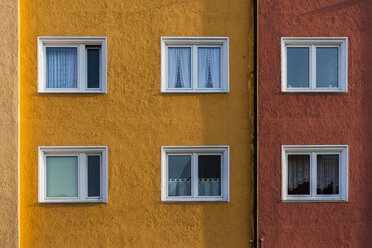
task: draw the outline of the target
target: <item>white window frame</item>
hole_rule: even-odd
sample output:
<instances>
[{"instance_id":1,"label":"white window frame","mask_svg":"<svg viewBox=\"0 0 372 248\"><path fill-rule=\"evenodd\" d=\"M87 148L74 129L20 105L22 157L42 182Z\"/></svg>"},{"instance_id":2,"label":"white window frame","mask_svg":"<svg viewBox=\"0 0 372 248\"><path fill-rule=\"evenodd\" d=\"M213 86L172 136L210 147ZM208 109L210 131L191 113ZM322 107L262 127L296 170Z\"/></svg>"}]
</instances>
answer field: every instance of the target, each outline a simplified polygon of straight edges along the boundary
<instances>
[{"instance_id":1,"label":"white window frame","mask_svg":"<svg viewBox=\"0 0 372 248\"><path fill-rule=\"evenodd\" d=\"M229 194L230 187L229 182L229 163L230 165L229 156L229 146L162 146L161 151L161 164L162 170L161 179L162 183L161 192L161 198L162 202L194 202L217 201L228 202L230 201ZM221 155L221 196L197 196L198 188L198 178L197 155L217 155ZM168 155L189 155L192 154L191 165L191 196L168 196Z\"/></svg>"},{"instance_id":2,"label":"white window frame","mask_svg":"<svg viewBox=\"0 0 372 248\"><path fill-rule=\"evenodd\" d=\"M281 37L281 70L282 92L348 92L348 37ZM338 47L339 54L338 55L338 74L339 84L337 88L316 87L316 47ZM309 88L291 87L287 87L287 47L309 47Z\"/></svg>"},{"instance_id":3,"label":"white window frame","mask_svg":"<svg viewBox=\"0 0 372 248\"><path fill-rule=\"evenodd\" d=\"M108 203L108 173L107 169L108 165L107 146L41 146L38 148L39 158L39 203ZM46 197L46 156L78 156L78 197ZM100 168L100 197L88 197L88 175L87 156L90 155L99 155L101 159Z\"/></svg>"},{"instance_id":4,"label":"white window frame","mask_svg":"<svg viewBox=\"0 0 372 248\"><path fill-rule=\"evenodd\" d=\"M282 198L283 202L307 202L309 201L316 202L348 201L348 145L282 145ZM335 195L316 195L317 179L317 154L339 154L339 194ZM288 195L288 155L310 155L310 195Z\"/></svg>"},{"instance_id":5,"label":"white window frame","mask_svg":"<svg viewBox=\"0 0 372 248\"><path fill-rule=\"evenodd\" d=\"M107 93L107 37L81 37L59 36L38 36L38 92L41 93ZM46 47L77 47L77 88L46 88ZM87 58L86 45L94 45L101 46L100 53L100 88L87 88Z\"/></svg>"},{"instance_id":6,"label":"white window frame","mask_svg":"<svg viewBox=\"0 0 372 248\"><path fill-rule=\"evenodd\" d=\"M229 37L161 37L161 92L164 93L229 93ZM197 60L198 62L197 49L199 47L221 47L221 88L198 88L198 77L197 73L198 69ZM191 88L168 88L168 47L191 47Z\"/></svg>"}]
</instances>

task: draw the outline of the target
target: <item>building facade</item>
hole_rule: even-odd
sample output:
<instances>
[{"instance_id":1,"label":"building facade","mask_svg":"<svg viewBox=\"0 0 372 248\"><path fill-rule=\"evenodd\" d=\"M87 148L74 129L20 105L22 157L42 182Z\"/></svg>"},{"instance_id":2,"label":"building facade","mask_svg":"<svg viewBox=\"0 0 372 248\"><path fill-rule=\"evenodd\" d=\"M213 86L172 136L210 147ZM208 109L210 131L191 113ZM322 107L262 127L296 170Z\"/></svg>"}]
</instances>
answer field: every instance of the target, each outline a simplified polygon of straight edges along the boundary
<instances>
[{"instance_id":1,"label":"building facade","mask_svg":"<svg viewBox=\"0 0 372 248\"><path fill-rule=\"evenodd\" d=\"M33 1L20 1L20 132L21 136L20 155L20 247L248 247L254 234L254 109L254 42L253 1L136 1ZM97 187L92 186L96 180L100 182Z\"/></svg>"},{"instance_id":2,"label":"building facade","mask_svg":"<svg viewBox=\"0 0 372 248\"><path fill-rule=\"evenodd\" d=\"M2 142L0 149L1 160L0 165L1 200L0 207L1 216L0 221L0 243L4 247L17 247L19 242L19 104L19 46L18 11L18 1L8 0L0 1L0 16L2 21L0 23L0 31L2 35L0 50L0 79L1 83L0 98L0 138Z\"/></svg>"},{"instance_id":3,"label":"building facade","mask_svg":"<svg viewBox=\"0 0 372 248\"><path fill-rule=\"evenodd\" d=\"M258 60L258 75L259 85L258 106L259 112L258 172L259 198L258 202L259 232L262 244L266 247L369 247L369 241L372 225L372 217L369 210L372 205L370 179L372 172L370 167L371 153L367 152L371 144L371 83L372 75L368 68L372 61L367 50L371 35L368 29L371 23L370 15L372 8L371 1L343 1L339 0L327 1L266 1L260 1L258 15L258 37L259 41Z\"/></svg>"},{"instance_id":4,"label":"building facade","mask_svg":"<svg viewBox=\"0 0 372 248\"><path fill-rule=\"evenodd\" d=\"M2 42L0 57L2 89L0 93L1 183L0 247L296 247L367 247L372 226L370 176L371 117L370 112L371 98L369 45L372 5L368 0L291 1L161 0L95 1L3 0L0 4Z\"/></svg>"}]
</instances>

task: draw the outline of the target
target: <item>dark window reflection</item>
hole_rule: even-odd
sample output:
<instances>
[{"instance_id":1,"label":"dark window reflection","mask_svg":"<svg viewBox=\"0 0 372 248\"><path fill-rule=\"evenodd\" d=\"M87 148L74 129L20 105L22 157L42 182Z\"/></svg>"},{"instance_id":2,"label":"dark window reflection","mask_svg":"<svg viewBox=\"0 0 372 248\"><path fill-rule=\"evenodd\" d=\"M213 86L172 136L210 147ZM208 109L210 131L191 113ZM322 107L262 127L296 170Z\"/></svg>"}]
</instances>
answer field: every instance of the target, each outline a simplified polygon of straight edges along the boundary
<instances>
[{"instance_id":1,"label":"dark window reflection","mask_svg":"<svg viewBox=\"0 0 372 248\"><path fill-rule=\"evenodd\" d=\"M317 194L339 194L339 155L317 155Z\"/></svg>"},{"instance_id":2,"label":"dark window reflection","mask_svg":"<svg viewBox=\"0 0 372 248\"><path fill-rule=\"evenodd\" d=\"M310 194L310 155L288 155L288 195L306 195Z\"/></svg>"}]
</instances>

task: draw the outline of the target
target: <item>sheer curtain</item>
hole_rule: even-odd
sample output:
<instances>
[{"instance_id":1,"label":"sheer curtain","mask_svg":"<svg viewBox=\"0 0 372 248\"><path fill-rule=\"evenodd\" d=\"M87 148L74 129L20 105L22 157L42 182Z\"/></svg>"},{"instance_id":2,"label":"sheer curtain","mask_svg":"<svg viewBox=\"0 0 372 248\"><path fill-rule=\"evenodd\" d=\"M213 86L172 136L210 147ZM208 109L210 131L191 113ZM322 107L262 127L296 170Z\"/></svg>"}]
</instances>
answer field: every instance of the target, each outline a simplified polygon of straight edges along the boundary
<instances>
[{"instance_id":1,"label":"sheer curtain","mask_svg":"<svg viewBox=\"0 0 372 248\"><path fill-rule=\"evenodd\" d=\"M320 194L338 194L339 180L339 164L338 155L318 155L317 158L317 193Z\"/></svg>"},{"instance_id":2,"label":"sheer curtain","mask_svg":"<svg viewBox=\"0 0 372 248\"><path fill-rule=\"evenodd\" d=\"M191 194L191 180L189 179L184 178L181 178L177 179L169 179L168 182L168 195L171 196L190 196Z\"/></svg>"},{"instance_id":3,"label":"sheer curtain","mask_svg":"<svg viewBox=\"0 0 372 248\"><path fill-rule=\"evenodd\" d=\"M199 182L198 187L199 196L217 196L221 195L221 183L220 178L199 178Z\"/></svg>"},{"instance_id":4,"label":"sheer curtain","mask_svg":"<svg viewBox=\"0 0 372 248\"><path fill-rule=\"evenodd\" d=\"M220 48L198 48L198 88L220 88L220 52Z\"/></svg>"},{"instance_id":5,"label":"sheer curtain","mask_svg":"<svg viewBox=\"0 0 372 248\"><path fill-rule=\"evenodd\" d=\"M191 79L190 81L191 73L191 48L168 48L168 88L191 88Z\"/></svg>"},{"instance_id":6,"label":"sheer curtain","mask_svg":"<svg viewBox=\"0 0 372 248\"><path fill-rule=\"evenodd\" d=\"M77 88L77 48L59 47L46 47L46 58L47 62L46 75L47 80L46 87L49 88Z\"/></svg>"},{"instance_id":7,"label":"sheer curtain","mask_svg":"<svg viewBox=\"0 0 372 248\"><path fill-rule=\"evenodd\" d=\"M288 158L288 190L291 191L297 188L304 183L309 183L310 173L310 156L304 155L289 155Z\"/></svg>"}]
</instances>

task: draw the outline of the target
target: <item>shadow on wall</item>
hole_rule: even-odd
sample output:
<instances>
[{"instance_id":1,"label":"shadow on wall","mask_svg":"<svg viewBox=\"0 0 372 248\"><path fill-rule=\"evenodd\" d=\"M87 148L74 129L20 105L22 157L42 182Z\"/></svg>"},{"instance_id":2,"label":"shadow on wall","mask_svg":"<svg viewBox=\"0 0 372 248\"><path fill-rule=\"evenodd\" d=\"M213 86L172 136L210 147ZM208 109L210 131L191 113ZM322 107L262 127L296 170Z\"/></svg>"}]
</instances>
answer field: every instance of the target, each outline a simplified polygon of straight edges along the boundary
<instances>
[{"instance_id":1,"label":"shadow on wall","mask_svg":"<svg viewBox=\"0 0 372 248\"><path fill-rule=\"evenodd\" d=\"M254 197L254 113L253 108L254 104L254 74L253 70L254 56L254 45L253 1L239 1L232 2L222 1L203 1L202 11L204 19L202 25L202 35L207 36L229 36L230 92L223 94L202 94L198 97L200 106L202 125L203 145L230 145L230 203L203 203L203 241L205 247L251 247L249 242L254 236L254 223L253 219ZM219 237L220 233L224 233L223 237Z\"/></svg>"}]
</instances>

